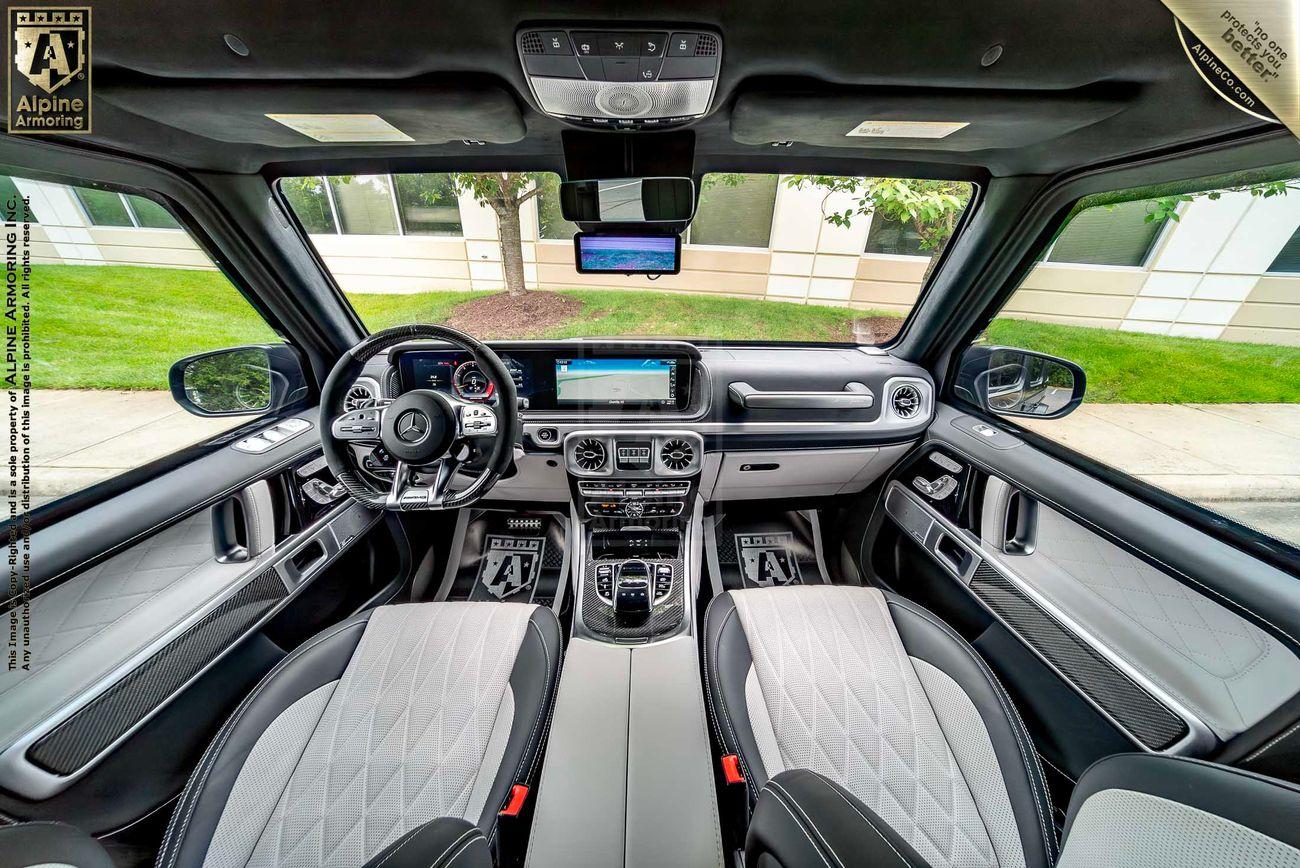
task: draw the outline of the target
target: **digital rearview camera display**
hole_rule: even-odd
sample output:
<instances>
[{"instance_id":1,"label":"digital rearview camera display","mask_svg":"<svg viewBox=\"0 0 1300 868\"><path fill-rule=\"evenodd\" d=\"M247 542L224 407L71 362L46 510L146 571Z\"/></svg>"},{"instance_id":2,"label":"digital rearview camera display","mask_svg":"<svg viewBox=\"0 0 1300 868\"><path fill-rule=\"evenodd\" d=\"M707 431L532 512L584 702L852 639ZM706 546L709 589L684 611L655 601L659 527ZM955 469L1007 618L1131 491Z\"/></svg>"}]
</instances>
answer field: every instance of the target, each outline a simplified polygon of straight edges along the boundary
<instances>
[{"instance_id":1,"label":"digital rearview camera display","mask_svg":"<svg viewBox=\"0 0 1300 868\"><path fill-rule=\"evenodd\" d=\"M578 359L557 359L555 363L556 396L558 404L672 404L675 400L676 359L621 358L582 358Z\"/></svg>"},{"instance_id":2,"label":"digital rearview camera display","mask_svg":"<svg viewBox=\"0 0 1300 868\"><path fill-rule=\"evenodd\" d=\"M680 240L678 236L597 235L581 233L575 236L577 270L583 273L674 274L679 271Z\"/></svg>"}]
</instances>

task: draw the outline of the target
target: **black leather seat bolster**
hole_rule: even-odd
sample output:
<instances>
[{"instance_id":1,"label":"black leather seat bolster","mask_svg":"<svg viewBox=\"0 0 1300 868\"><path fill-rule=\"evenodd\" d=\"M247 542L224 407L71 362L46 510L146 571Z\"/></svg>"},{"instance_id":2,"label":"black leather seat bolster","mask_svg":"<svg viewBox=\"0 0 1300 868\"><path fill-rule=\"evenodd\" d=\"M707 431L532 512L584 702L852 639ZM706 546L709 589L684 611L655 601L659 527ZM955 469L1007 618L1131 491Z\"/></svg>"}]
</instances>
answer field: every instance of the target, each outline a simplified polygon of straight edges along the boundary
<instances>
[{"instance_id":1,"label":"black leather seat bolster","mask_svg":"<svg viewBox=\"0 0 1300 868\"><path fill-rule=\"evenodd\" d=\"M1072 797L1065 827L1064 840L1068 842L1071 828L1080 810L1089 797L1105 790L1117 789L1143 793L1186 805L1223 818L1300 849L1300 786L1234 768L1187 758L1141 754L1120 754L1105 758L1092 765L1080 778Z\"/></svg>"},{"instance_id":2,"label":"black leather seat bolster","mask_svg":"<svg viewBox=\"0 0 1300 868\"><path fill-rule=\"evenodd\" d=\"M711 601L706 612L704 630L704 661L706 692L711 722L717 737L725 752L738 755L745 778L750 804L754 803L758 793L768 781L768 775L763 766L747 711L745 695L745 682L752 663L751 651L731 594L723 593Z\"/></svg>"},{"instance_id":3,"label":"black leather seat bolster","mask_svg":"<svg viewBox=\"0 0 1300 868\"><path fill-rule=\"evenodd\" d=\"M35 865L68 865L77 868L113 868L114 864L105 848L90 835L70 825L52 822L33 822L0 827L0 868L24 868Z\"/></svg>"},{"instance_id":4,"label":"black leather seat bolster","mask_svg":"<svg viewBox=\"0 0 1300 868\"><path fill-rule=\"evenodd\" d=\"M367 862L362 868L467 868L493 868L493 861L486 837L479 827L461 818L442 817L418 827L398 839Z\"/></svg>"},{"instance_id":5,"label":"black leather seat bolster","mask_svg":"<svg viewBox=\"0 0 1300 868\"><path fill-rule=\"evenodd\" d=\"M514 700L514 717L505 752L478 825L494 845L498 827L498 812L506 803L513 785L522 784L532 787L540 770L540 760L558 682L562 650L560 624L551 609L539 607L530 617L509 681ZM535 795L530 795L529 802L535 802Z\"/></svg>"},{"instance_id":6,"label":"black leather seat bolster","mask_svg":"<svg viewBox=\"0 0 1300 868\"><path fill-rule=\"evenodd\" d=\"M246 758L260 737L283 711L317 688L341 677L364 633L371 612L365 612L347 620L307 641L273 668L237 709L216 736L193 773L174 809L157 863L161 868L201 865L232 789Z\"/></svg>"},{"instance_id":7,"label":"black leather seat bolster","mask_svg":"<svg viewBox=\"0 0 1300 868\"><path fill-rule=\"evenodd\" d=\"M862 865L883 868L921 868L927 864L887 823L846 790L821 775L806 769L783 771L773 777L761 791L747 832L745 864L753 866L779 865L785 867Z\"/></svg>"},{"instance_id":8,"label":"black leather seat bolster","mask_svg":"<svg viewBox=\"0 0 1300 868\"><path fill-rule=\"evenodd\" d=\"M1058 850L1056 832L1048 789L1034 745L1012 701L986 663L963 638L929 611L899 596L885 593L890 612L907 654L930 664L952 678L971 700L985 725L1002 773L1019 830L1027 865L1031 868L1054 865Z\"/></svg>"}]
</instances>

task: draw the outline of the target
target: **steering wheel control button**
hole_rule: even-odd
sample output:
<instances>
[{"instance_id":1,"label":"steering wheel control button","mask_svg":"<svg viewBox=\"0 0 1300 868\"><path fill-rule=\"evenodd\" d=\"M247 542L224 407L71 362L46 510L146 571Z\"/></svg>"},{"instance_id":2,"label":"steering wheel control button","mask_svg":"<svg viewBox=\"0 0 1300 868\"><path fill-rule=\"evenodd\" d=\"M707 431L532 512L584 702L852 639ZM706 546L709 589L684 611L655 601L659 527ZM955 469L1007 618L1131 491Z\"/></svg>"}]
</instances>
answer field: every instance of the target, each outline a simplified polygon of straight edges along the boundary
<instances>
[{"instance_id":1,"label":"steering wheel control button","mask_svg":"<svg viewBox=\"0 0 1300 868\"><path fill-rule=\"evenodd\" d=\"M461 410L461 432L467 436L494 436L497 432L497 420L495 412L488 407L477 405L462 405Z\"/></svg>"}]
</instances>

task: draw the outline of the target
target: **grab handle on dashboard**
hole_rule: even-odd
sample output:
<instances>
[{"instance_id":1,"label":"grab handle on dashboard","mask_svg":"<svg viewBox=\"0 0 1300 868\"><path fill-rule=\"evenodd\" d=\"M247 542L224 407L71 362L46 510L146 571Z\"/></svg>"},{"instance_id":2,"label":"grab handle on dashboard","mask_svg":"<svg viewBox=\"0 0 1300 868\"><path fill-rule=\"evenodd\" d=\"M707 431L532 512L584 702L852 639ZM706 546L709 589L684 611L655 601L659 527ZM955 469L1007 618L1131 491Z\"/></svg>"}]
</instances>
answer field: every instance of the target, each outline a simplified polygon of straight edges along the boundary
<instances>
[{"instance_id":1,"label":"grab handle on dashboard","mask_svg":"<svg viewBox=\"0 0 1300 868\"><path fill-rule=\"evenodd\" d=\"M728 387L729 396L734 403L749 409L860 409L873 407L874 395L865 384L858 382L848 382L842 391L763 391L756 389L746 382L731 382Z\"/></svg>"}]
</instances>

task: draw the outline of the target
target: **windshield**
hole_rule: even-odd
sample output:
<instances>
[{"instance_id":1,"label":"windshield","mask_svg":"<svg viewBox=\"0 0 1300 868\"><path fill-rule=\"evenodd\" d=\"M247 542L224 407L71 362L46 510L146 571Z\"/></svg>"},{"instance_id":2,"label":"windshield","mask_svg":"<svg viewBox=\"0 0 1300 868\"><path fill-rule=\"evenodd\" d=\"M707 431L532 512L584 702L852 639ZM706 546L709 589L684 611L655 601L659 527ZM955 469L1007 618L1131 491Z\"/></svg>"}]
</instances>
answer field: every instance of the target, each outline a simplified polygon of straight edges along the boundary
<instances>
[{"instance_id":1,"label":"windshield","mask_svg":"<svg viewBox=\"0 0 1300 868\"><path fill-rule=\"evenodd\" d=\"M716 173L703 176L696 215L683 237L681 273L657 276L578 273L574 266L573 225L560 216L558 176L552 173L427 173L421 174L313 176L281 179L282 192L337 282L370 331L412 322L440 322L489 339L652 336L703 340L886 343L896 335L971 198L972 186L959 182L836 176Z\"/></svg>"}]
</instances>

